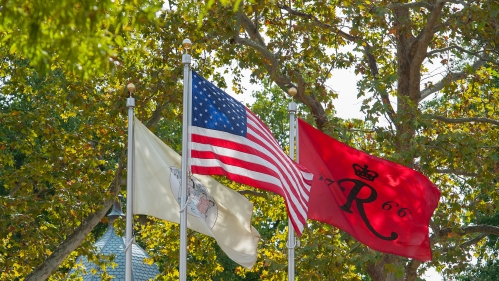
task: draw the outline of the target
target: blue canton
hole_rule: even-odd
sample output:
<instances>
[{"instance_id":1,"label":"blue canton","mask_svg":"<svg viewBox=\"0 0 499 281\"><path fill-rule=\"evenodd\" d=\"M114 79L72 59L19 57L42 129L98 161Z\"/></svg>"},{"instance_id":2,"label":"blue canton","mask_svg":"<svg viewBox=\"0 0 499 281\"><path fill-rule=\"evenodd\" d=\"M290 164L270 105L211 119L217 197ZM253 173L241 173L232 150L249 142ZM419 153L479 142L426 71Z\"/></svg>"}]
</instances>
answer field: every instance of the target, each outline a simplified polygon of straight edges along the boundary
<instances>
[{"instance_id":1,"label":"blue canton","mask_svg":"<svg viewBox=\"0 0 499 281\"><path fill-rule=\"evenodd\" d=\"M234 98L212 84L196 73L192 71L192 125L209 129L221 131L246 137L247 125L246 114L244 106Z\"/></svg>"}]
</instances>

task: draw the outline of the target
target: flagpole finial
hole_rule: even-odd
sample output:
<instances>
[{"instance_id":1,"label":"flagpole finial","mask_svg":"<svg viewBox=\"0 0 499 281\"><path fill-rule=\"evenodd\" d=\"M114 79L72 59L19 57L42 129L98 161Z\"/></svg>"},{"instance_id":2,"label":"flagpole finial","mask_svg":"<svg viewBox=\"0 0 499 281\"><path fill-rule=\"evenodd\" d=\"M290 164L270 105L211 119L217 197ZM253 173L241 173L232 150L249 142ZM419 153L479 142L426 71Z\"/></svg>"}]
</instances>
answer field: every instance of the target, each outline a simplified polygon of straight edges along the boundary
<instances>
[{"instance_id":1,"label":"flagpole finial","mask_svg":"<svg viewBox=\"0 0 499 281\"><path fill-rule=\"evenodd\" d=\"M184 48L186 53L188 53L190 51L192 44L192 42L188 39L187 38L183 40L182 44Z\"/></svg>"},{"instance_id":2,"label":"flagpole finial","mask_svg":"<svg viewBox=\"0 0 499 281\"><path fill-rule=\"evenodd\" d=\"M131 96L133 92L134 92L136 88L134 84L133 83L129 83L126 87L130 95Z\"/></svg>"},{"instance_id":3,"label":"flagpole finial","mask_svg":"<svg viewBox=\"0 0 499 281\"><path fill-rule=\"evenodd\" d=\"M294 97L297 93L297 89L294 87L292 87L288 89L288 94L292 97Z\"/></svg>"}]
</instances>

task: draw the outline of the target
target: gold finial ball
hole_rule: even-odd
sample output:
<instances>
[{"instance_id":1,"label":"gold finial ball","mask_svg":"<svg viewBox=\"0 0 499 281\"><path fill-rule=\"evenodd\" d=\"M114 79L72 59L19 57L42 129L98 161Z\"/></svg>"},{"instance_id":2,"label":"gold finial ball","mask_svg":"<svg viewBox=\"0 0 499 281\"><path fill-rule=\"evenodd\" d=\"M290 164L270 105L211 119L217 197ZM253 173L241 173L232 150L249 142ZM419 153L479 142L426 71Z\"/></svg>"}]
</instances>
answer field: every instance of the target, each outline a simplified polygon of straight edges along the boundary
<instances>
[{"instance_id":1,"label":"gold finial ball","mask_svg":"<svg viewBox=\"0 0 499 281\"><path fill-rule=\"evenodd\" d=\"M187 50L189 50L191 48L192 44L192 42L188 39L184 39L182 43L183 47Z\"/></svg>"},{"instance_id":2,"label":"gold finial ball","mask_svg":"<svg viewBox=\"0 0 499 281\"><path fill-rule=\"evenodd\" d=\"M292 87L288 89L288 94L292 97L294 97L297 93L297 89L294 87Z\"/></svg>"},{"instance_id":3,"label":"gold finial ball","mask_svg":"<svg viewBox=\"0 0 499 281\"><path fill-rule=\"evenodd\" d=\"M129 93L133 93L134 92L136 88L134 84L133 83L129 83L127 86L127 89Z\"/></svg>"}]
</instances>

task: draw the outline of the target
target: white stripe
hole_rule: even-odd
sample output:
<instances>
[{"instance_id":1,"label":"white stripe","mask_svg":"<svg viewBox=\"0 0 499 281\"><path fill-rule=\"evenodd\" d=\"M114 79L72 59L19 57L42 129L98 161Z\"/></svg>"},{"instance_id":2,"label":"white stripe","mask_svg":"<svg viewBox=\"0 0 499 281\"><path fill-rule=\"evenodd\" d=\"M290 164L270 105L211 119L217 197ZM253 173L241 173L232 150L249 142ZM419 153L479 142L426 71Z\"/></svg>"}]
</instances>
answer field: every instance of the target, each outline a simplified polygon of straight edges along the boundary
<instances>
[{"instance_id":1,"label":"white stripe","mask_svg":"<svg viewBox=\"0 0 499 281\"><path fill-rule=\"evenodd\" d=\"M303 176L306 180L313 180L313 174L309 172L301 171Z\"/></svg>"},{"instance_id":2,"label":"white stripe","mask_svg":"<svg viewBox=\"0 0 499 281\"><path fill-rule=\"evenodd\" d=\"M226 171L232 174L244 176L255 180L262 181L279 186L281 182L274 177L272 177L267 174L256 172L252 170L248 170L237 166L229 165L219 161L218 159L209 159L191 158L191 166L212 167L220 167ZM296 219L294 220L299 220L295 212L293 207L289 204L288 204L291 215ZM285 192L284 195L288 201L289 198Z\"/></svg>"},{"instance_id":3,"label":"white stripe","mask_svg":"<svg viewBox=\"0 0 499 281\"><path fill-rule=\"evenodd\" d=\"M192 158L192 163L197 163L196 167L197 166L206 167L220 167L232 174L236 174L256 180L265 182L273 185L280 186L281 182L278 178L270 175L266 173L262 173L257 171L251 170L221 162L217 159ZM196 143L193 143L193 151L213 151L216 155L226 156L234 158L233 153L228 149L224 149L220 147ZM244 160L252 163L256 163L249 160ZM237 159L241 159L238 156Z\"/></svg>"},{"instance_id":4,"label":"white stripe","mask_svg":"<svg viewBox=\"0 0 499 281\"><path fill-rule=\"evenodd\" d=\"M300 175L302 171L297 168L289 157L290 156L286 155L282 150L276 153L280 161L276 162L280 164L284 164L283 171L285 172L285 176L288 178L291 183L292 187L296 192L296 193L301 195L301 197L307 202L302 202L305 208L309 208L307 203L309 197L308 194L309 189L308 186L306 191L303 187L308 185L300 178L296 177L296 175ZM253 129L248 128L247 132L264 143L268 149L269 148L276 147L269 144L268 140L263 138L257 133L252 130ZM249 124L256 125L252 121L248 121ZM285 183L287 188L291 188ZM272 160L276 161L275 156ZM272 141L276 139L272 137ZM271 153L274 150L270 150ZM301 199L300 197L300 201L304 201Z\"/></svg>"},{"instance_id":5,"label":"white stripe","mask_svg":"<svg viewBox=\"0 0 499 281\"><path fill-rule=\"evenodd\" d=\"M268 147L276 147L280 148L280 146L275 139L275 138L267 127L255 116L248 112L247 114L248 120L248 124L250 124L254 127L259 128L265 136L267 141L265 142ZM300 187L301 192L303 196L302 186L307 186L307 190L310 190L310 185L306 184L301 178L297 178L294 176L303 172L297 168L293 162L292 159L281 150L282 153L279 154L280 158L281 158L282 162L286 163L289 170L293 171L292 176L294 180L294 184ZM264 140L259 134L248 128L248 133L260 139L260 140ZM268 141L271 141L274 145L269 144ZM284 154L284 158L282 157ZM308 196L305 197L308 198Z\"/></svg>"},{"instance_id":6,"label":"white stripe","mask_svg":"<svg viewBox=\"0 0 499 281\"><path fill-rule=\"evenodd\" d=\"M229 133L192 126L192 134L197 134L203 136L207 136L225 139L242 144L247 145L267 155L286 172L289 172L280 164L281 162L277 160L272 152L267 149L267 147L263 147L243 137L234 137L234 135ZM281 172L278 171L273 165L269 166L267 161L255 155L249 154L244 155L251 157L244 160L252 163L256 163L271 169L281 178L281 182L278 186L283 186L289 195L294 205L296 205L301 215L306 219L307 218L306 211L303 209L309 207L302 202L297 202L297 200L302 201L301 199L293 195L288 184L284 179ZM235 158L239 158L239 156L235 157L234 155L239 155L240 151L225 148L221 147L216 150L216 146L210 145L204 147L195 148L194 146L199 144L193 142L193 150L202 151L212 151L218 154ZM308 202L308 195L306 199Z\"/></svg>"},{"instance_id":7,"label":"white stripe","mask_svg":"<svg viewBox=\"0 0 499 281\"><path fill-rule=\"evenodd\" d=\"M287 192L283 192L289 194L289 195L294 205L297 206L298 210L302 216L307 219L306 212L303 208L304 206L297 200L299 199L290 192L289 187L286 182L283 182L282 175L274 165L269 165L270 163L262 158L258 156L222 147L215 146L210 144L202 144L194 142L192 144L192 151L207 151L212 152L219 155L233 158L242 159L245 161L263 166L264 166L270 169L279 177L279 181L274 177L278 182L269 181L265 181L276 185L277 186L282 186L284 183ZM193 131L197 131L199 129L209 131L208 129L204 129L197 127L193 127ZM223 168L228 171L228 170L224 168L225 166L236 167L236 166L229 165L223 164ZM191 161L193 161L198 158L192 158ZM204 164L201 164L197 166L204 166ZM260 151L264 150L263 146ZM253 144L259 147L256 143ZM249 177L252 178L257 179L259 178ZM203 134L206 136L209 134ZM209 166L212 167L217 167L215 166ZM243 157L238 157L241 155Z\"/></svg>"},{"instance_id":8,"label":"white stripe","mask_svg":"<svg viewBox=\"0 0 499 281\"><path fill-rule=\"evenodd\" d=\"M301 174L301 170L296 167L292 161L285 153L281 151L281 153L277 152L276 154L280 161L276 162L282 167L286 177L289 179L294 190L303 197L305 201L308 201L308 194L302 187L307 185L302 179L295 176ZM250 129L247 130L256 138L259 139L264 143L265 143L266 147L270 147L269 146L268 142L259 135L255 133ZM275 150L267 149L268 152L271 153ZM276 161L275 157L273 157L273 160ZM302 203L306 206L308 204ZM287 183L285 183L288 189Z\"/></svg>"},{"instance_id":9,"label":"white stripe","mask_svg":"<svg viewBox=\"0 0 499 281\"><path fill-rule=\"evenodd\" d=\"M289 170L296 170L296 173L302 173L294 165L290 166L291 159L282 152L277 155L280 159L276 158L272 150L267 149L270 148L262 146L243 137L233 135L229 133L192 126L192 130L193 134L197 134L203 136L208 136L223 139L227 139L231 141L249 146L254 149L267 155L284 171L286 177L290 180L292 185L300 188L297 192L295 188L293 188L297 194L301 194L305 201L305 202L300 198L293 195L294 203L297 204L296 199L300 200L300 213L303 214L305 213L304 218L306 218L306 212L303 208L308 209L307 203L309 198L308 194L304 192L301 186L292 173L290 175ZM273 170L281 179L284 188L291 194L290 187L280 171L277 170L276 166L272 165L271 166L267 165L268 161L258 156L250 154L244 154L249 158L244 158L245 161L261 165ZM221 155L239 158L240 151L223 148L228 151L224 152L220 151L216 152ZM206 151L212 151L212 145L208 145L205 149L200 148L195 150ZM256 160L251 159L254 156ZM282 166L283 162L286 166ZM305 185L307 184L303 183L301 184ZM238 155L237 157L233 155Z\"/></svg>"},{"instance_id":10,"label":"white stripe","mask_svg":"<svg viewBox=\"0 0 499 281\"><path fill-rule=\"evenodd\" d=\"M280 145L275 138L268 127L263 124L263 122L250 112L247 112L246 117L247 115L247 123L252 125L254 127L258 128L264 135L266 139L271 141L274 147L275 146L280 147Z\"/></svg>"},{"instance_id":11,"label":"white stripe","mask_svg":"<svg viewBox=\"0 0 499 281\"><path fill-rule=\"evenodd\" d=\"M270 163L266 160L257 155L249 153L238 151L240 150L235 150L228 148L217 146L210 144L206 144L194 142L192 143L193 151L211 151L219 155L239 159L243 161L255 164L266 167L271 170L276 174L280 173L274 165L269 165Z\"/></svg>"}]
</instances>

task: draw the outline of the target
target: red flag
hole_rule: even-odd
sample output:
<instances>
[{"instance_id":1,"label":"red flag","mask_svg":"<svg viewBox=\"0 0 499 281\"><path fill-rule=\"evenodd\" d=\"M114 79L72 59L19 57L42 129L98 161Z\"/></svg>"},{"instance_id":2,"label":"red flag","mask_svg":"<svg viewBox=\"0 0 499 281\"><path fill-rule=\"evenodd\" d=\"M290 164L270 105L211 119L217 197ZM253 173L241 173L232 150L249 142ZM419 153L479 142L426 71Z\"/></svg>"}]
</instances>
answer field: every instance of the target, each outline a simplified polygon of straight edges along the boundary
<instances>
[{"instance_id":1,"label":"red flag","mask_svg":"<svg viewBox=\"0 0 499 281\"><path fill-rule=\"evenodd\" d=\"M193 173L209 175L225 175L231 180L276 193L284 198L290 220L299 235L302 231L307 220L307 208L312 177L308 170L292 160L282 149L279 144L265 124L247 108L239 102L193 71L192 76L192 93L191 160L191 169Z\"/></svg>"},{"instance_id":2,"label":"red flag","mask_svg":"<svg viewBox=\"0 0 499 281\"><path fill-rule=\"evenodd\" d=\"M350 147L328 136L299 119L298 123L299 131L299 162L312 172L314 176L309 201L308 218L324 222L340 228L371 248L378 251L412 258L423 261L432 260L430 247L428 223L439 201L440 193L436 186L424 176L418 172L406 167L365 153Z\"/></svg>"}]
</instances>

